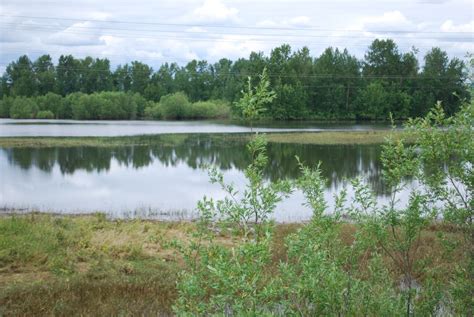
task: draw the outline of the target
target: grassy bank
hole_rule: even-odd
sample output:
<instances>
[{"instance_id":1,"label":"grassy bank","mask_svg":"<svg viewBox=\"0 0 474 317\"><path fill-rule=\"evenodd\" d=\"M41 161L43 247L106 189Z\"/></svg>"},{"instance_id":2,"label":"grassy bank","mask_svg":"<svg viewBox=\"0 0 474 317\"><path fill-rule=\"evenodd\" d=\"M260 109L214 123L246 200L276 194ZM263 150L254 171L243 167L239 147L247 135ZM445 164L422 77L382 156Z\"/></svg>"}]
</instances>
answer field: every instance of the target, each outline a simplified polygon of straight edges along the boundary
<instances>
[{"instance_id":1,"label":"grassy bank","mask_svg":"<svg viewBox=\"0 0 474 317\"><path fill-rule=\"evenodd\" d=\"M161 315L170 314L172 305L177 296L176 286L177 274L185 266L170 245L173 240L189 242L195 229L194 223L171 223L135 220L126 221L106 219L102 214L86 216L59 216L58 215L32 214L0 217L0 302L0 315ZM436 236L441 233L450 236L454 242L461 237L449 227L433 225L429 230L423 232L419 257L429 254L439 263L426 263L426 270L441 263L447 267L461 260L457 252L448 257L442 256L442 251ZM278 224L273 239L273 265L288 260L283 239L294 232L302 225L292 224ZM350 244L357 229L354 225L341 224L343 240ZM218 240L230 246L238 242L223 232ZM394 281L398 276L394 272Z\"/></svg>"},{"instance_id":2,"label":"grassy bank","mask_svg":"<svg viewBox=\"0 0 474 317\"><path fill-rule=\"evenodd\" d=\"M145 145L155 145L153 144L168 145L179 144L186 141L190 138L191 134L170 134L166 135L148 135L124 137L6 137L0 138L0 147L58 147L91 146L107 147L118 146ZM268 142L281 143L320 144L373 144L382 143L386 137L392 133L398 137L402 135L403 131L377 130L372 131L339 131L317 132L267 133ZM208 136L215 141L247 141L251 138L251 134L213 134Z\"/></svg>"}]
</instances>

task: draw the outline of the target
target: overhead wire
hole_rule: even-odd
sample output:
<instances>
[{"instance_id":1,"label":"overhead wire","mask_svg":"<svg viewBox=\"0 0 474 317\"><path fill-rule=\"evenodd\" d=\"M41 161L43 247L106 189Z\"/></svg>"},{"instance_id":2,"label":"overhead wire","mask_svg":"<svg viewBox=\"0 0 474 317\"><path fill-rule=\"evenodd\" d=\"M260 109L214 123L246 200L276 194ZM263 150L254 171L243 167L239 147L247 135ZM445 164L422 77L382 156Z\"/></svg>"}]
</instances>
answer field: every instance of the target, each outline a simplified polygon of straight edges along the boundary
<instances>
[{"instance_id":1,"label":"overhead wire","mask_svg":"<svg viewBox=\"0 0 474 317\"><path fill-rule=\"evenodd\" d=\"M232 29L272 30L307 30L332 31L355 32L367 32L368 30L343 29L308 27L277 27L255 26L229 25L207 24L201 24L197 23L193 24L185 23L173 23L155 22L135 21L113 20L106 20L90 19L86 18L82 19L75 18L53 17L37 16L15 15L10 15L0 14L1 17L36 19L49 20L65 21L88 22L102 23L125 24L147 25L164 26L187 27L223 28ZM425 34L440 33L449 33L472 34L472 32L464 31L432 31L410 30L369 30L369 32L378 33L421 33Z\"/></svg>"}]
</instances>

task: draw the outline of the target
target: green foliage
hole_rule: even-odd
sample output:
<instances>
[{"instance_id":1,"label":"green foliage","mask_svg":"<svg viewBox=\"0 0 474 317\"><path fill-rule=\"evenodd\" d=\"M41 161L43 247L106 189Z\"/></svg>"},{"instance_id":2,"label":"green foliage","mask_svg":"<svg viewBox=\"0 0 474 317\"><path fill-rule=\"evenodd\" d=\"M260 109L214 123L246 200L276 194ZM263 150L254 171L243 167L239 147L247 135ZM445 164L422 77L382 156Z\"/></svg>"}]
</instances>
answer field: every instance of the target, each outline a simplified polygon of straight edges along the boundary
<instances>
[{"instance_id":1,"label":"green foliage","mask_svg":"<svg viewBox=\"0 0 474 317\"><path fill-rule=\"evenodd\" d=\"M474 202L473 198L474 190L474 103L465 103L456 115L448 117L439 102L436 107L428 113L426 117L409 121L406 128L410 131L410 137L414 140L415 145L405 147L406 152L417 152L412 161L418 181L427 189L425 194L428 200L434 203L433 210L439 212L444 219L458 228L464 235L464 246L461 250L468 260L464 263L458 263L455 276L449 276L454 281L447 290L455 304L454 306L455 314L464 314L469 315L473 313L472 296L474 290L473 286L474 252L474 229L473 225L474 213Z\"/></svg>"},{"instance_id":2,"label":"green foliage","mask_svg":"<svg viewBox=\"0 0 474 317\"><path fill-rule=\"evenodd\" d=\"M145 118L149 119L153 119L158 120L163 118L163 116L161 108L158 103L155 103L151 102L149 106L145 108L144 114Z\"/></svg>"},{"instance_id":3,"label":"green foliage","mask_svg":"<svg viewBox=\"0 0 474 317\"><path fill-rule=\"evenodd\" d=\"M40 111L48 111L52 113L53 113L53 118L59 118L60 116L60 111L63 106L63 102L64 102L63 98L59 95L54 93L48 92L47 94L43 96L37 97L36 101L37 100Z\"/></svg>"},{"instance_id":4,"label":"green foliage","mask_svg":"<svg viewBox=\"0 0 474 317\"><path fill-rule=\"evenodd\" d=\"M254 89L252 86L252 79L253 78L249 77L247 83L247 89L242 91L242 96L239 101L235 102L235 106L239 109L242 116L245 120L249 120L251 123L255 120L261 117L267 110L265 106L272 102L276 97L276 93L272 90L270 90L270 81L269 81L266 68L265 68L260 76L260 80L258 84Z\"/></svg>"},{"instance_id":5,"label":"green foliage","mask_svg":"<svg viewBox=\"0 0 474 317\"><path fill-rule=\"evenodd\" d=\"M203 119L222 118L226 118L229 116L230 110L228 103L220 100L200 101L193 103L190 102L185 94L181 92L164 96L161 99L159 103L151 103L150 106L145 109L145 117L153 119Z\"/></svg>"},{"instance_id":6,"label":"green foliage","mask_svg":"<svg viewBox=\"0 0 474 317\"><path fill-rule=\"evenodd\" d=\"M35 118L37 113L39 109L34 99L25 97L18 97L13 100L10 110L10 117L14 119L30 119Z\"/></svg>"},{"instance_id":7,"label":"green foliage","mask_svg":"<svg viewBox=\"0 0 474 317\"><path fill-rule=\"evenodd\" d=\"M36 118L39 119L54 119L54 113L49 110L42 110L38 112Z\"/></svg>"},{"instance_id":8,"label":"green foliage","mask_svg":"<svg viewBox=\"0 0 474 317\"><path fill-rule=\"evenodd\" d=\"M222 174L215 168L210 169L210 182L219 184L227 195L224 199L216 201L205 197L197 204L200 212L199 229L195 236L196 241L187 246L183 245L178 246L190 269L181 274L178 285L179 297L174 310L178 315L213 314L244 314L256 315L269 313L271 308L263 304L275 297L276 289L272 288L271 280L264 270L271 264L271 250L272 224L269 219L279 201L291 191L289 182L266 183L263 178L263 169L267 162L266 149L266 139L262 136L258 136L249 144L248 149L253 159L245 173L248 182L241 194L232 184L226 184ZM216 232L230 229L231 233L238 241L237 245L230 248L214 243L217 236Z\"/></svg>"},{"instance_id":9,"label":"green foliage","mask_svg":"<svg viewBox=\"0 0 474 317\"><path fill-rule=\"evenodd\" d=\"M225 118L229 117L230 108L227 102L220 100L214 100L210 101L199 101L192 104L188 112L187 118L199 119L212 118Z\"/></svg>"},{"instance_id":10,"label":"green foliage","mask_svg":"<svg viewBox=\"0 0 474 317\"><path fill-rule=\"evenodd\" d=\"M241 58L235 61L224 58L213 64L203 60L193 60L182 66L175 63L165 63L156 71L144 63L137 61L111 69L110 60L90 57L76 58L71 55L62 55L55 66L50 55L43 55L32 61L25 55L8 65L1 79L0 96L42 96L52 92L65 97L70 94L79 92L90 94L113 91L140 94L145 102L137 102L136 118L144 118L145 114L146 101L158 102L165 96L183 92L191 103L222 100L232 105L235 112L251 121L260 116L280 120L296 119L387 120L390 112L396 120L426 115L433 104L440 100L448 116L458 111L463 100L469 100L469 70L461 59L448 57L447 53L439 48L433 48L424 57L424 64L419 66L416 48L403 53L394 41L376 39L370 45L363 59L359 59L349 53L348 49L327 48L320 56L312 56L307 46L295 51L287 44L274 48L268 56L253 51L248 58ZM170 118L184 118L221 117L228 111L223 108L214 109L209 105L199 104L186 114L180 113L179 109L170 110ZM72 109L67 105L58 113L53 109L39 109L52 111L56 118L72 118ZM159 118L166 117L166 113L149 109L146 117ZM107 110L101 116L111 118L118 117L123 118L122 114ZM90 117L82 110L77 108L75 117ZM258 75L263 72L266 78L262 80Z\"/></svg>"},{"instance_id":11,"label":"green foliage","mask_svg":"<svg viewBox=\"0 0 474 317\"><path fill-rule=\"evenodd\" d=\"M160 106L163 118L168 119L181 119L185 118L190 107L190 103L187 96L182 92L176 93L164 96L160 99L159 108Z\"/></svg>"},{"instance_id":12,"label":"green foliage","mask_svg":"<svg viewBox=\"0 0 474 317\"><path fill-rule=\"evenodd\" d=\"M10 110L13 104L14 98L6 96L2 96L4 97L0 100L0 117L5 118L11 117L10 116Z\"/></svg>"},{"instance_id":13,"label":"green foliage","mask_svg":"<svg viewBox=\"0 0 474 317\"><path fill-rule=\"evenodd\" d=\"M252 161L245 173L248 183L242 193L233 185L226 184L222 174L215 168L210 169L211 182L219 184L228 197L218 201L205 197L198 205L200 216L198 230L189 245L176 244L187 264L178 283L179 297L174 310L179 315L330 315L357 316L361 315L420 316L445 314L469 315L472 309L473 213L473 104L465 104L454 117L447 117L439 104L424 118L408 122L409 140L390 137L384 146L382 155L383 173L389 195L388 203L380 204L375 198L375 194L367 183L361 179L351 180L353 196L349 201L346 187L334 199L334 209L329 210L325 195L325 181L319 165L315 169L305 166L297 157L302 175L296 182L279 181L272 184L264 181L262 171L267 162L265 153L266 141L260 135L249 144ZM313 212L312 220L295 233L287 237L285 258L276 263L271 261L274 250L271 241L274 230L269 219L276 205L294 189L301 191L306 199L306 204ZM438 243L443 246L442 257L461 251L463 261L448 267L441 265L434 253L423 252L422 239L439 220L439 215L448 224L465 234L461 244L440 234ZM344 219L350 219L358 229L348 240L343 238ZM230 234L233 243L230 247L219 242L219 238ZM407 202L400 202L400 194L403 190L411 192ZM414 188L408 187L408 177L416 180L421 186Z\"/></svg>"}]
</instances>

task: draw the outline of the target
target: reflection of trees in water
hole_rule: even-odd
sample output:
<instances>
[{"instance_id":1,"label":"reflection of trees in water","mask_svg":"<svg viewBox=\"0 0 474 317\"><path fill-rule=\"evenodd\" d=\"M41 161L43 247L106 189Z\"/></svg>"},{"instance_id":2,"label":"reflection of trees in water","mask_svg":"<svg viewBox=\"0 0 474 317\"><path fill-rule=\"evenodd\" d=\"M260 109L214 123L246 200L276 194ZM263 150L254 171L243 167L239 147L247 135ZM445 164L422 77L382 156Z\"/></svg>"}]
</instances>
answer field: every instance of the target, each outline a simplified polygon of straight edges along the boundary
<instances>
[{"instance_id":1,"label":"reflection of trees in water","mask_svg":"<svg viewBox=\"0 0 474 317\"><path fill-rule=\"evenodd\" d=\"M84 147L32 148L18 148L2 149L6 154L9 162L27 170L33 166L49 173L57 163L62 174L71 174L78 170L104 172L109 170L113 159L120 164L132 168L139 168L148 166L157 160L165 166L174 166L183 163L194 169L200 168L204 164L213 164L224 170L235 168L242 171L249 163L250 159L244 142L227 140L205 136L194 135L183 138L178 142L155 142L149 146ZM344 179L352 178L360 175L364 176L378 193L383 193L380 169L380 146L374 145L319 145L270 143L268 149L269 165L265 172L268 179L273 180L286 178L293 179L299 176L299 170L294 156L298 156L306 164L314 166L321 160L323 173L328 180L328 186L338 188Z\"/></svg>"}]
</instances>

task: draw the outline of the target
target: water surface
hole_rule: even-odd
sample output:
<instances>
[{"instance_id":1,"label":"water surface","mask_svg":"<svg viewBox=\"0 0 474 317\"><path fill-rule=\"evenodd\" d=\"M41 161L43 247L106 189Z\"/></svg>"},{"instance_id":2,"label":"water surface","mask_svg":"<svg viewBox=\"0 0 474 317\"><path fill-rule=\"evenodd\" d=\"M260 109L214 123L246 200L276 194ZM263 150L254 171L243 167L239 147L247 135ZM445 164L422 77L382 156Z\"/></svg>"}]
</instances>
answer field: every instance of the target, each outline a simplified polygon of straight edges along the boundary
<instances>
[{"instance_id":1,"label":"water surface","mask_svg":"<svg viewBox=\"0 0 474 317\"><path fill-rule=\"evenodd\" d=\"M151 134L201 133L238 133L249 132L249 127L240 122L226 121L86 121L64 120L26 120L0 119L0 137L35 136L46 136L50 137L61 136L125 136ZM382 124L361 124L343 123L335 124L301 121L294 122L257 122L253 131L266 132L307 131L340 130L362 130L385 129L389 126Z\"/></svg>"},{"instance_id":2,"label":"water surface","mask_svg":"<svg viewBox=\"0 0 474 317\"><path fill-rule=\"evenodd\" d=\"M163 219L193 218L196 202L204 196L222 198L223 194L218 185L209 184L206 166L211 163L223 171L227 181L242 185L245 181L243 171L250 161L244 142L198 134L179 137L176 142L158 142L148 146L137 145L110 147L4 148L0 148L0 207L31 208L45 211L79 213L99 211L109 213L116 217L136 216ZM268 147L269 165L264 174L267 180L294 179L300 175L295 155L308 165L315 165L321 160L324 177L328 179L325 195L330 202L334 193L338 192L348 179L358 176L364 177L375 191L380 201L385 200L383 183L381 179L380 145L311 145L270 143ZM300 193L296 192L287 200L278 206L275 218L279 221L298 221L310 219L311 212L301 204L305 201Z\"/></svg>"}]
</instances>

